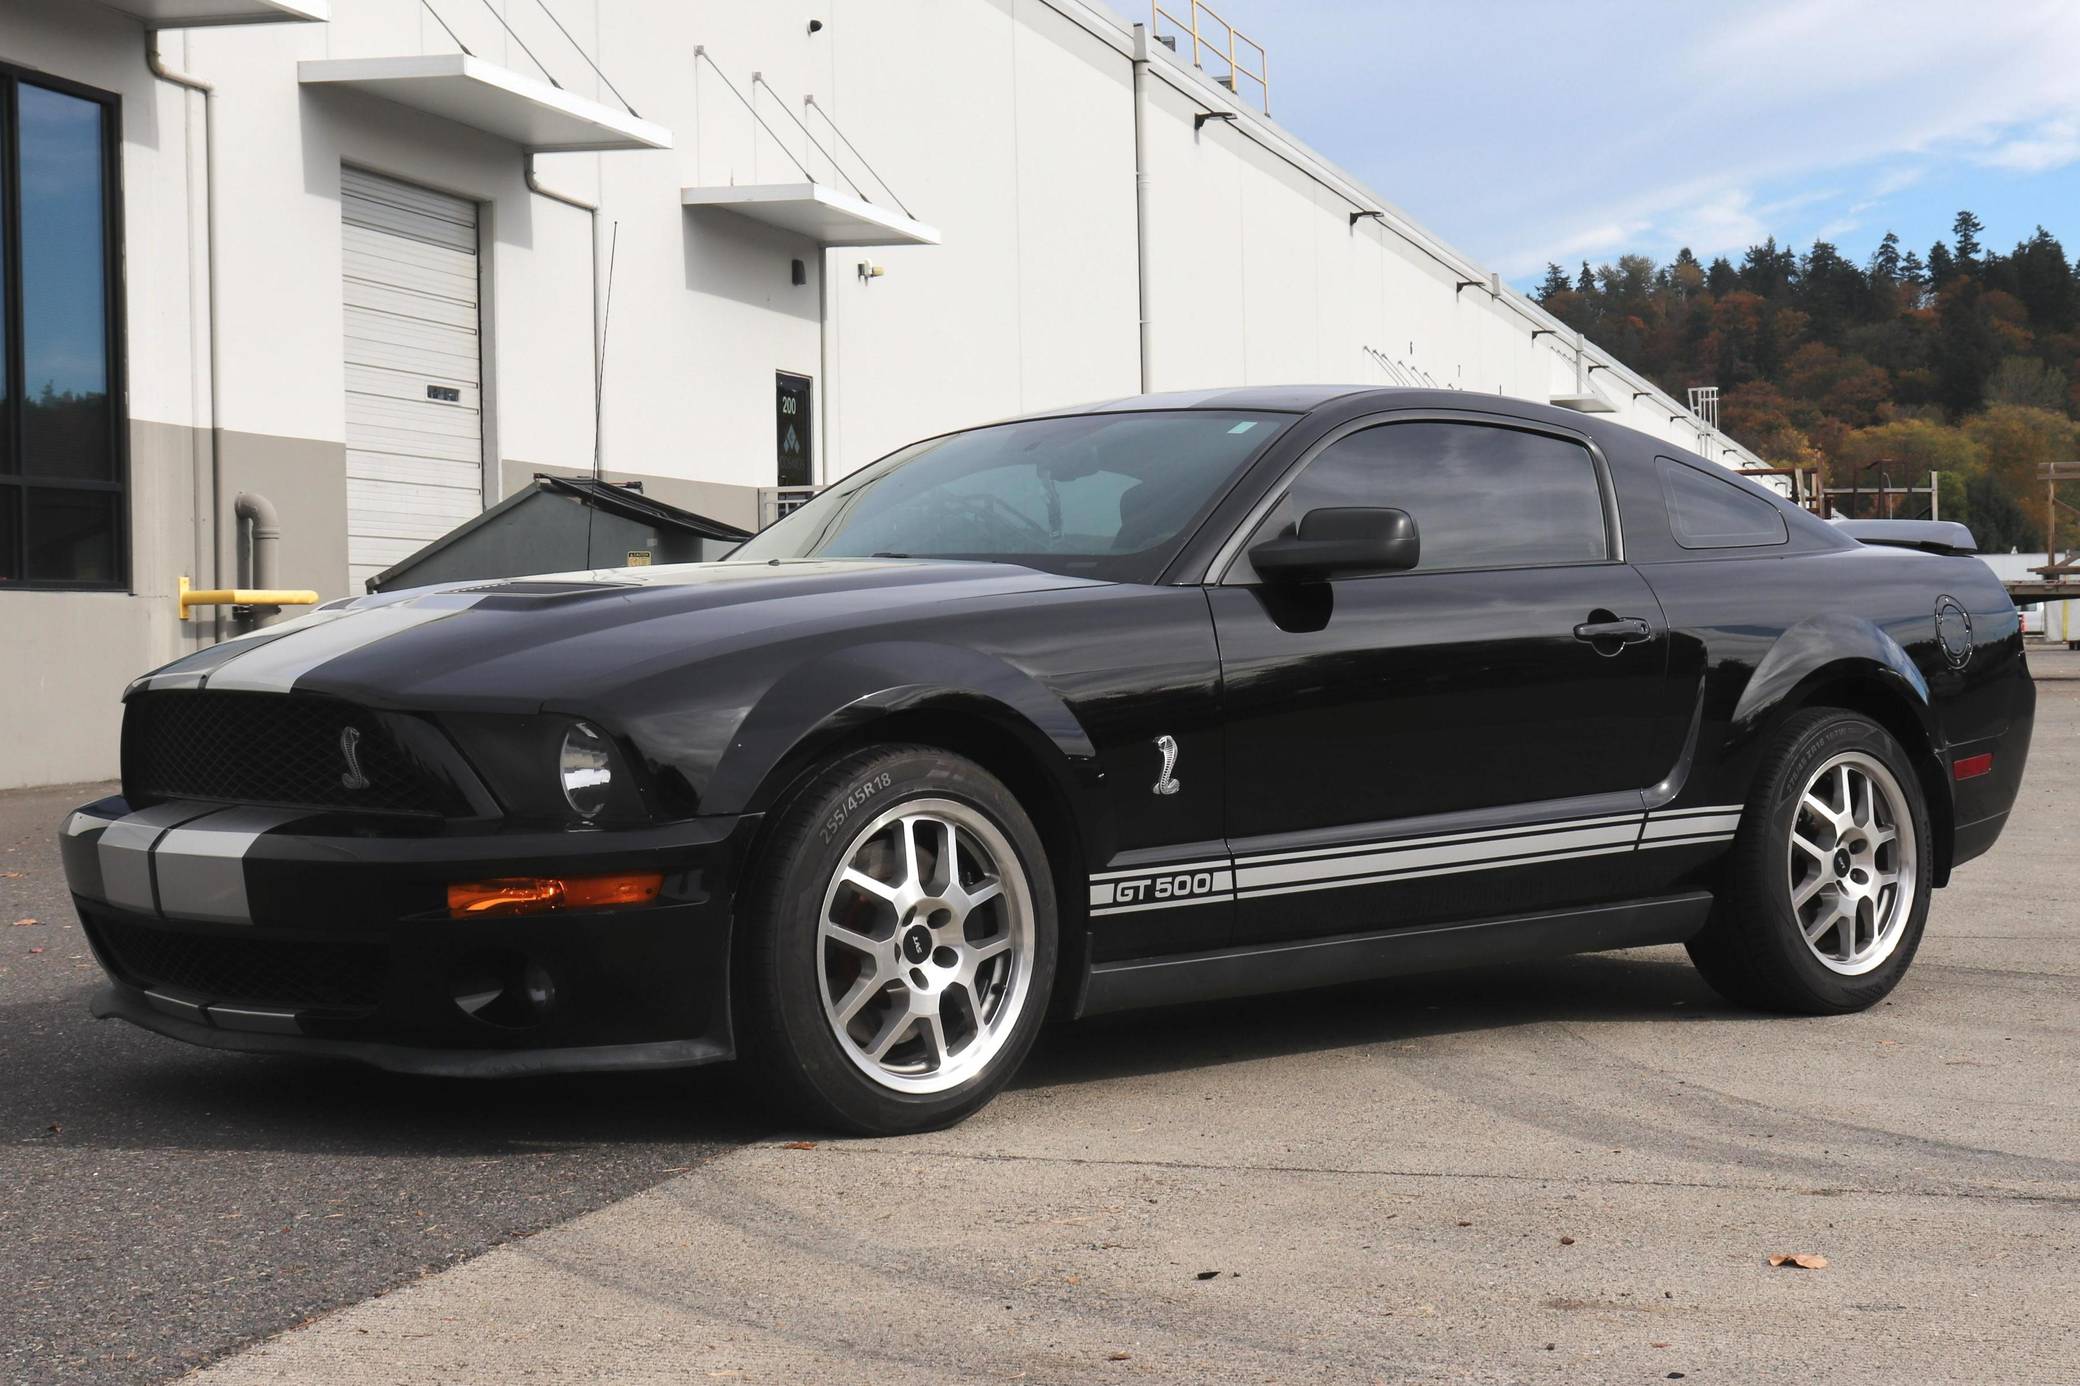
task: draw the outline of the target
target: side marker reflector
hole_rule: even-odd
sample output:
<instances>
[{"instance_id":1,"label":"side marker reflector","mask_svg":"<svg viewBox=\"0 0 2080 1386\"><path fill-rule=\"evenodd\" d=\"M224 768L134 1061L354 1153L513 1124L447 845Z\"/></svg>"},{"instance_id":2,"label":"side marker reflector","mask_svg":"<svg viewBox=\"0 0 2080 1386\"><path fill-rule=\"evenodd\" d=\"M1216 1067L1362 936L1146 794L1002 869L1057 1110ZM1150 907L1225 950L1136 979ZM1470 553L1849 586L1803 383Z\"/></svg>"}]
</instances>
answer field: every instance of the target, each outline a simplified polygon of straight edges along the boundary
<instances>
[{"instance_id":1,"label":"side marker reflector","mask_svg":"<svg viewBox=\"0 0 2080 1386\"><path fill-rule=\"evenodd\" d=\"M447 886L447 910L452 918L516 915L575 909L597 909L653 903L662 888L663 872L648 872L568 878L507 877Z\"/></svg>"},{"instance_id":2,"label":"side marker reflector","mask_svg":"<svg viewBox=\"0 0 2080 1386\"><path fill-rule=\"evenodd\" d=\"M1984 776L1992 772L1994 758L1992 753L1984 753L1953 761L1953 780L1962 781Z\"/></svg>"}]
</instances>

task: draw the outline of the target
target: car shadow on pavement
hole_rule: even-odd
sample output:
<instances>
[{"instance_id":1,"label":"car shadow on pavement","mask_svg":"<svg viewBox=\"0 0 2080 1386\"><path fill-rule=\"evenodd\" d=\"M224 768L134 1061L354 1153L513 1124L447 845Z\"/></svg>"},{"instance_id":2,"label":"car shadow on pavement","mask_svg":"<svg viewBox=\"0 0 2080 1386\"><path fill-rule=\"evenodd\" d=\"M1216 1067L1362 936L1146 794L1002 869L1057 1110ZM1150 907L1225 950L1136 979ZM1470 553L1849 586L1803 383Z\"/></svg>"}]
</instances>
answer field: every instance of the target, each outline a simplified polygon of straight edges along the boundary
<instances>
[{"instance_id":1,"label":"car shadow on pavement","mask_svg":"<svg viewBox=\"0 0 2080 1386\"><path fill-rule=\"evenodd\" d=\"M484 1080L420 1078L331 1063L200 1051L112 1022L86 1021L84 989L65 998L0 1007L0 1036L67 1035L70 1043L38 1045L34 1060L0 1040L0 1062L14 1062L17 1106L64 1129L64 1144L96 1147L489 1157L583 1145L738 1144L788 1124L732 1066L671 1072ZM1452 1034L1561 1022L1609 1022L1745 1015L1717 1000L1678 951L1665 949L1481 969L1132 1013L1049 1027L1017 1081L1019 1087L1091 1082Z\"/></svg>"},{"instance_id":2,"label":"car shadow on pavement","mask_svg":"<svg viewBox=\"0 0 2080 1386\"><path fill-rule=\"evenodd\" d=\"M0 1007L0 1043L0 1064L11 1069L6 1103L68 1145L126 1148L325 1152L340 1155L500 1156L581 1145L683 1145L690 1141L735 1143L771 1128L772 1120L725 1069L477 1080L422 1078L302 1058L241 1055L193 1048L114 1021L95 1022L85 1016L90 988L63 997ZM23 1037L44 1036L32 1050Z\"/></svg>"}]
</instances>

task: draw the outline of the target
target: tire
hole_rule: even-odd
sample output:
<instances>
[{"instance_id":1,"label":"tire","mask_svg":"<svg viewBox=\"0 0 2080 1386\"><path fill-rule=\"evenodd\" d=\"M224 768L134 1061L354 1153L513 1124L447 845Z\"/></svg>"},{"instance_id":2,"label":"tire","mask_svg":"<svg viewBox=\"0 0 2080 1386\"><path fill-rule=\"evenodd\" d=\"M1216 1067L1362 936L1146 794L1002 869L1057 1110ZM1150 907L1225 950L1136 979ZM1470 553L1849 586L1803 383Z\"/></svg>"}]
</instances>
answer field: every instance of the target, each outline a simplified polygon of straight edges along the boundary
<instances>
[{"instance_id":1,"label":"tire","mask_svg":"<svg viewBox=\"0 0 2080 1386\"><path fill-rule=\"evenodd\" d=\"M1852 711L1822 707L1793 715L1763 754L1716 905L1706 926L1686 947L1708 984L1730 1001L1758 1009L1801 1014L1841 1014L1869 1008L1893 990L1911 963L1924 931L1935 864L1929 817L1918 778L1897 741L1880 725Z\"/></svg>"},{"instance_id":2,"label":"tire","mask_svg":"<svg viewBox=\"0 0 2080 1386\"><path fill-rule=\"evenodd\" d=\"M1046 854L1036 829L1011 792L981 766L952 753L922 746L887 745L844 756L815 772L779 814L752 872L737 916L739 1040L759 1079L797 1116L817 1126L863 1135L903 1134L948 1126L986 1105L1020 1066L1043 1023L1057 959L1056 899Z\"/></svg>"}]
</instances>

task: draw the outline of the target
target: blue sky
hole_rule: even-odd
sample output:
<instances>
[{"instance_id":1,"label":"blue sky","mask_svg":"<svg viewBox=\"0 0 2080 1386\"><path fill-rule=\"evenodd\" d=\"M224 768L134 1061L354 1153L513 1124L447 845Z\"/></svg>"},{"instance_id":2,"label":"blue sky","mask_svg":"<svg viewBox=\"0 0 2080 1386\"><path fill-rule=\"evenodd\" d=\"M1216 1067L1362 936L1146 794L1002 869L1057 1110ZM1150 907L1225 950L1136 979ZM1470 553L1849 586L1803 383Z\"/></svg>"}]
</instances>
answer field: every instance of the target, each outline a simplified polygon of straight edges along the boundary
<instances>
[{"instance_id":1,"label":"blue sky","mask_svg":"<svg viewBox=\"0 0 2080 1386\"><path fill-rule=\"evenodd\" d=\"M1218 11L1268 48L1274 118L1430 229L1520 285L1537 281L1549 259L1570 268L1637 250L1664 260L1685 243L1707 260L1772 235L1803 248L1824 237L1860 263L1889 228L1922 254L1966 206L1986 223L1985 243L2006 250L2041 223L2080 255L2080 0L1738 0L1724 4L1594 0L1224 0ZM1130 22L1148 18L1136 0L1110 0Z\"/></svg>"}]
</instances>

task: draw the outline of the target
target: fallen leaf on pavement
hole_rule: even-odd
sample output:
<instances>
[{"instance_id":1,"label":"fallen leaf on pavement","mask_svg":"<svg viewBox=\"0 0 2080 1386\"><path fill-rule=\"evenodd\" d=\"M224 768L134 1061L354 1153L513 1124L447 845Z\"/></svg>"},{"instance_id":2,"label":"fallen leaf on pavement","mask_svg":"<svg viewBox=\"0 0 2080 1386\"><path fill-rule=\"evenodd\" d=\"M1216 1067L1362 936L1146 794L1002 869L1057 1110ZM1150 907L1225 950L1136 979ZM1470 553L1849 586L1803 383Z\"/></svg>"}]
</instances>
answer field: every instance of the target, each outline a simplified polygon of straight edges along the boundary
<instances>
[{"instance_id":1,"label":"fallen leaf on pavement","mask_svg":"<svg viewBox=\"0 0 2080 1386\"><path fill-rule=\"evenodd\" d=\"M1771 1254L1768 1259L1771 1267L1780 1267L1789 1266L1797 1268L1817 1270L1825 1268L1830 1264L1824 1255L1803 1253L1795 1254L1779 1254Z\"/></svg>"},{"instance_id":2,"label":"fallen leaf on pavement","mask_svg":"<svg viewBox=\"0 0 2080 1386\"><path fill-rule=\"evenodd\" d=\"M1558 1239L1561 1246L1570 1246L1575 1244L1575 1239L1570 1236L1562 1236Z\"/></svg>"},{"instance_id":3,"label":"fallen leaf on pavement","mask_svg":"<svg viewBox=\"0 0 2080 1386\"><path fill-rule=\"evenodd\" d=\"M33 955L43 953L45 950L41 946L37 947L33 947L26 951Z\"/></svg>"},{"instance_id":4,"label":"fallen leaf on pavement","mask_svg":"<svg viewBox=\"0 0 2080 1386\"><path fill-rule=\"evenodd\" d=\"M1109 1353L1108 1361L1123 1361L1130 1360L1131 1354L1123 1351Z\"/></svg>"},{"instance_id":5,"label":"fallen leaf on pavement","mask_svg":"<svg viewBox=\"0 0 2080 1386\"><path fill-rule=\"evenodd\" d=\"M38 925L42 922L39 919L31 917L18 918L12 923L12 927L24 927Z\"/></svg>"},{"instance_id":6,"label":"fallen leaf on pavement","mask_svg":"<svg viewBox=\"0 0 2080 1386\"><path fill-rule=\"evenodd\" d=\"M1220 1273L1216 1270L1204 1270L1196 1273L1195 1278L1201 1281L1206 1281L1217 1277Z\"/></svg>"},{"instance_id":7,"label":"fallen leaf on pavement","mask_svg":"<svg viewBox=\"0 0 2080 1386\"><path fill-rule=\"evenodd\" d=\"M817 1143L813 1141L797 1140L784 1143L782 1148L790 1150L811 1150L816 1148Z\"/></svg>"}]
</instances>

